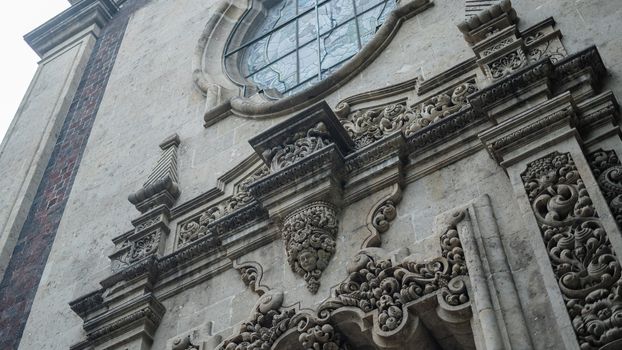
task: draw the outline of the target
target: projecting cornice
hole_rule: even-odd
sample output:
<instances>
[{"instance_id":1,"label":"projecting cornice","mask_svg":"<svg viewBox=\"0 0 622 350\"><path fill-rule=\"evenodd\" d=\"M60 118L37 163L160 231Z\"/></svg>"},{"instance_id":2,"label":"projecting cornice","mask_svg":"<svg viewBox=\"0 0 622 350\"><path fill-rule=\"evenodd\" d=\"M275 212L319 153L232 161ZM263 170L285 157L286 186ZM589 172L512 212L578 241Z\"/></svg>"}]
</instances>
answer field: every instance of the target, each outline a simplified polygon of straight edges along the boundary
<instances>
[{"instance_id":1,"label":"projecting cornice","mask_svg":"<svg viewBox=\"0 0 622 350\"><path fill-rule=\"evenodd\" d=\"M84 0L80 1L72 1L72 6L67 9L24 36L25 40L34 51L41 57L42 57L51 50L62 44L75 35L86 30L93 31L97 36L97 31L105 25L119 9L118 1L110 0Z\"/></svg>"}]
</instances>

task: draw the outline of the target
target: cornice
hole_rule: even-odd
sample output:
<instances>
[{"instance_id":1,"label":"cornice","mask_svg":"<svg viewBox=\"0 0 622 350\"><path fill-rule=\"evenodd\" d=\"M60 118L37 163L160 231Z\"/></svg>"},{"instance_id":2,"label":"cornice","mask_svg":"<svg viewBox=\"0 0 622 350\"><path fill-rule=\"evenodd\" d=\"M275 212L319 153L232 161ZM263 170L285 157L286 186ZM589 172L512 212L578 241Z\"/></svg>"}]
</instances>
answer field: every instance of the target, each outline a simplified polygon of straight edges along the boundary
<instances>
[{"instance_id":1,"label":"cornice","mask_svg":"<svg viewBox=\"0 0 622 350\"><path fill-rule=\"evenodd\" d=\"M84 0L80 1L73 1L72 6L35 29L24 36L25 40L34 51L41 57L75 35L85 30L97 31L103 27L119 11L118 1L110 0Z\"/></svg>"}]
</instances>

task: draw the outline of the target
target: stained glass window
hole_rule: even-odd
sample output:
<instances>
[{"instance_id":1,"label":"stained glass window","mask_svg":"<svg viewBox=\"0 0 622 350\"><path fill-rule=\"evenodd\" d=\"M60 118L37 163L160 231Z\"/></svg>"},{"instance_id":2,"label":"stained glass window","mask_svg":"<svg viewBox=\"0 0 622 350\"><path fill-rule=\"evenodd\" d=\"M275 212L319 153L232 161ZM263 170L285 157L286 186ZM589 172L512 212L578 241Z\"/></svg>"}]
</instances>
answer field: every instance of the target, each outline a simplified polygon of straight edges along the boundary
<instances>
[{"instance_id":1,"label":"stained glass window","mask_svg":"<svg viewBox=\"0 0 622 350\"><path fill-rule=\"evenodd\" d=\"M291 95L325 78L358 52L371 39L378 28L395 5L395 0L280 0L264 1L256 0L252 7L261 8L259 12L248 11L241 23L248 21L254 22L241 40L230 40L225 56L227 67L234 65L245 80L260 89L267 91L277 91L282 95Z\"/></svg>"}]
</instances>

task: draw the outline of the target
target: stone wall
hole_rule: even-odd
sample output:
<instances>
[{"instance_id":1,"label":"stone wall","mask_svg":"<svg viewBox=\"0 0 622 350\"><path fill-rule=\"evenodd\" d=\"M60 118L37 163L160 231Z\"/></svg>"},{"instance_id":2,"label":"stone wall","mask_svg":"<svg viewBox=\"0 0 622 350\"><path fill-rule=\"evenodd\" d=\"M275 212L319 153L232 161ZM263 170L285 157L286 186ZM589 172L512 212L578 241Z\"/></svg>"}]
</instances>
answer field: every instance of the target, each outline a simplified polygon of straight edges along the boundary
<instances>
[{"instance_id":1,"label":"stone wall","mask_svg":"<svg viewBox=\"0 0 622 350\"><path fill-rule=\"evenodd\" d=\"M205 26L218 6L197 0L177 1L153 0L144 4L129 2L100 38L93 57L112 57L114 64L108 80L97 81L99 89L80 88L66 123L68 129L76 118L87 118L93 130L82 129L75 137L88 137L85 150L72 146L80 166L68 175L69 196L57 197L58 217L46 215L58 227L56 235L47 236L44 249L51 249L47 263L42 253L34 267L45 268L39 283L36 275L30 283L39 284L19 348L65 349L88 338L81 319L69 309L68 303L98 289L114 274L108 256L124 249L122 239L140 231L134 219L140 215L124 198L141 187L161 152L156 145L175 132L180 138L177 162L181 194L166 221L170 232L160 247L159 256L168 256L177 250L176 235L188 218L236 193L238 185L261 161L247 141L296 113L270 118L252 119L231 115L205 128L201 127L207 99L193 83L192 58ZM552 301L542 271L551 268L536 257L533 223L505 169L476 135L494 124L485 120L467 133L444 139L446 147L439 145L420 153L398 155L400 165L381 163L367 169L379 177L389 174L386 181L400 188L401 194L396 217L379 239L383 249L392 253L404 248L421 259L439 257L437 217L488 194L494 216L503 247L522 311L510 310L496 304L494 312L499 319L524 315L533 346L526 344L524 348L557 349L570 330L559 325L559 301ZM216 336L224 338L235 333L235 325L246 319L259 297L244 285L232 263L257 262L263 269L261 282L272 290L284 290L283 305L313 309L330 295L331 289L348 277L347 264L366 243L371 233L368 218L382 199L393 195L394 187L377 185L367 191L358 189L357 178L345 181L336 252L322 275L318 293L310 294L304 279L289 268L284 243L277 228L288 208L278 207L269 211L270 219L222 236L221 245L209 253L209 260L185 262L177 271L164 273L155 281L143 281L140 288L151 291L166 310L154 332L150 328L145 331L153 340L152 349L170 349L170 339L200 327L201 337ZM323 98L336 111L340 100L416 78L418 88L474 55L455 25L464 19L464 7L451 0L436 0L433 6L403 22L388 46L363 71ZM577 52L595 43L611 75L602 88L620 96L622 87L616 75L621 71L619 45L620 30L612 25L620 11L615 1L534 1L513 4L520 17L519 30L524 30L552 15L564 34L562 41L567 53ZM400 92L400 99L414 105L454 83L447 81L420 94L414 89ZM123 281L105 287L105 299L131 295ZM545 97L517 101L513 108L522 111L545 102ZM361 109L387 103L392 99L385 96L356 105ZM107 34L121 40L118 53L104 45ZM520 338L519 330L512 329L501 337L506 345ZM39 191L44 196L46 187L54 185L54 176L45 176ZM90 62L86 77L104 68ZM64 151L54 152L49 172L61 164L54 160ZM479 88L491 85L478 70ZM78 102L95 94L99 97L90 105ZM25 266L18 249L13 266ZM120 25L131 12L126 31ZM73 135L67 128L59 139ZM117 308L116 299L106 307ZM39 232L26 230L23 237ZM40 203L46 207L53 196ZM37 204L31 210L34 221ZM220 68L219 62L209 67Z\"/></svg>"}]
</instances>

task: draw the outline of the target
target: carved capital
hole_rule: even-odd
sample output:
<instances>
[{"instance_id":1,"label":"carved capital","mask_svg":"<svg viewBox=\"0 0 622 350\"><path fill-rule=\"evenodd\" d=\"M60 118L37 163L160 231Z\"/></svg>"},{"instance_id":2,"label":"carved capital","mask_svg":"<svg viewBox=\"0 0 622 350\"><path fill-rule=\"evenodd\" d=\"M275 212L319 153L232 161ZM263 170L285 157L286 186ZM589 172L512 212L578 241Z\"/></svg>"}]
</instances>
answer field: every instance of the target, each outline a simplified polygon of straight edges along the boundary
<instances>
[{"instance_id":1,"label":"carved capital","mask_svg":"<svg viewBox=\"0 0 622 350\"><path fill-rule=\"evenodd\" d=\"M332 204L325 202L315 202L301 208L287 216L282 224L282 233L286 248L289 264L293 271L303 277L307 283L307 287L310 292L315 294L319 288L321 275L335 251L336 245L336 237L339 225L335 208Z\"/></svg>"}]
</instances>

